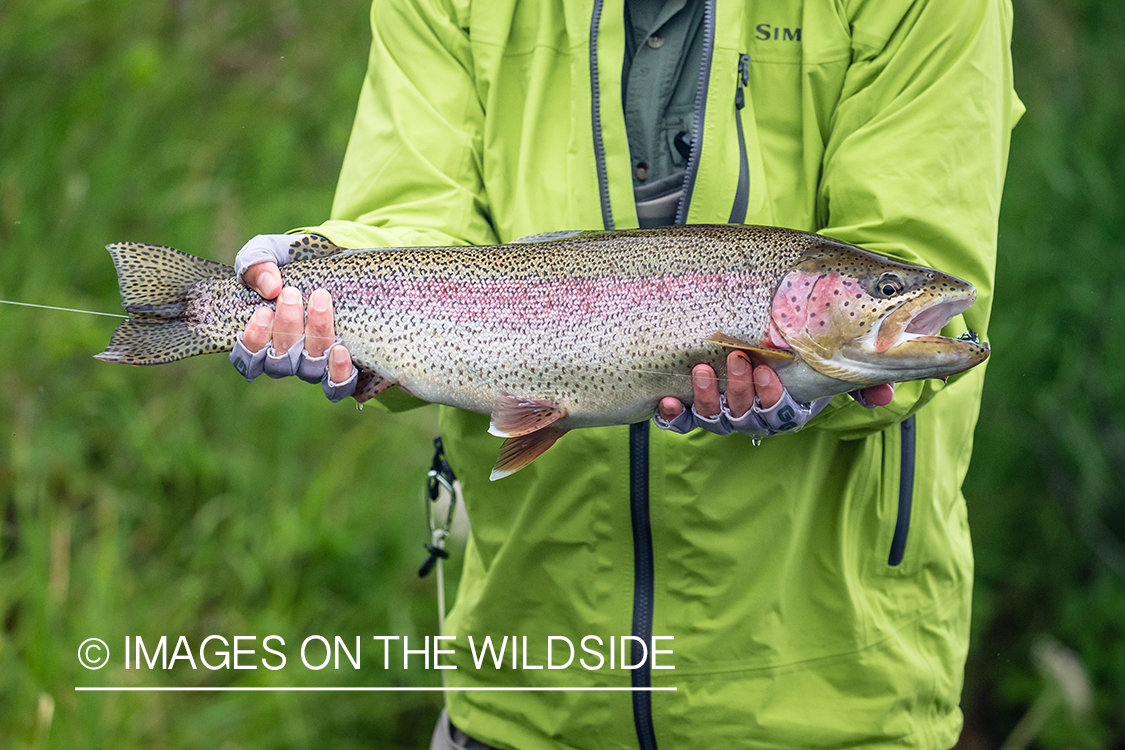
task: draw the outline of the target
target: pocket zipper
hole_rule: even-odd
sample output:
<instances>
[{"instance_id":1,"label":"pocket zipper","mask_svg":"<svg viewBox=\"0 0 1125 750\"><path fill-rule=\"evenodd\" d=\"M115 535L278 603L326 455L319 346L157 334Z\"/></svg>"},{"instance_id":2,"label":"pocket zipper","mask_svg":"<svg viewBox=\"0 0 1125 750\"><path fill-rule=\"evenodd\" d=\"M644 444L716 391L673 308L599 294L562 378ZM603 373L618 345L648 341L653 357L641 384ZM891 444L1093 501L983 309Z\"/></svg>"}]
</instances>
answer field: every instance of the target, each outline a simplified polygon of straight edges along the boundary
<instances>
[{"instance_id":1,"label":"pocket zipper","mask_svg":"<svg viewBox=\"0 0 1125 750\"><path fill-rule=\"evenodd\" d=\"M888 559L888 566L898 566L903 560L911 520L915 461L915 416L913 414L901 423L900 475L897 516Z\"/></svg>"},{"instance_id":2,"label":"pocket zipper","mask_svg":"<svg viewBox=\"0 0 1125 750\"><path fill-rule=\"evenodd\" d=\"M743 223L747 213L749 185L748 160L741 112L745 105L745 89L748 84L750 54L740 54L738 65L738 83L735 95L735 115L740 155L740 168L735 198L728 223L737 224Z\"/></svg>"}]
</instances>

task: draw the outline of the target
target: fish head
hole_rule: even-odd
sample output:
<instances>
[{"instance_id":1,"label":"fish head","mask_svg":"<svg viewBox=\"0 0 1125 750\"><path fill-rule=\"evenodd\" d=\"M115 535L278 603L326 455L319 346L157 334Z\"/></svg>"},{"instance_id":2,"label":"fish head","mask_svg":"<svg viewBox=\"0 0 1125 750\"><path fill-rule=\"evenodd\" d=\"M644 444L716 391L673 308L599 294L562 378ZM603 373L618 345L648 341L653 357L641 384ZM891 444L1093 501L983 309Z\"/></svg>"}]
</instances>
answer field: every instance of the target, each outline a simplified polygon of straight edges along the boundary
<instances>
[{"instance_id":1,"label":"fish head","mask_svg":"<svg viewBox=\"0 0 1125 750\"><path fill-rule=\"evenodd\" d=\"M777 332L809 365L824 375L863 386L928 378L945 378L975 366L989 357L989 345L978 340L975 334L955 338L938 335L953 317L967 310L975 301L976 291L971 283L930 268L908 265L852 246L827 240L810 251L782 278L774 297L771 315Z\"/></svg>"}]
</instances>

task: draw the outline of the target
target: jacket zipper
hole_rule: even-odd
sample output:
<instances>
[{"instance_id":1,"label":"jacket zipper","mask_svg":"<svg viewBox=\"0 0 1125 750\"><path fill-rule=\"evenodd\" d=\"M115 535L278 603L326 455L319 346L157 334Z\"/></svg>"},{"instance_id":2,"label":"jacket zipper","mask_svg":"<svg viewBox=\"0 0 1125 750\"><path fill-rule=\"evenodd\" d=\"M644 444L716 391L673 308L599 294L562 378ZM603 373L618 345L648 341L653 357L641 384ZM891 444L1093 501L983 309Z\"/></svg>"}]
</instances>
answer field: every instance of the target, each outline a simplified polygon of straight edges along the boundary
<instances>
[{"instance_id":1,"label":"jacket zipper","mask_svg":"<svg viewBox=\"0 0 1125 750\"><path fill-rule=\"evenodd\" d=\"M604 228L608 230L614 229L614 224L608 188L608 179L600 114L600 96L597 54L597 36L604 0L595 0L592 15L589 43L590 50L591 108L594 150Z\"/></svg>"},{"instance_id":2,"label":"jacket zipper","mask_svg":"<svg viewBox=\"0 0 1125 750\"><path fill-rule=\"evenodd\" d=\"M901 423L900 481L899 486L897 517L889 553L888 562L889 566L898 566L903 560L910 523L912 507L915 460L915 416L912 415Z\"/></svg>"},{"instance_id":3,"label":"jacket zipper","mask_svg":"<svg viewBox=\"0 0 1125 750\"><path fill-rule=\"evenodd\" d=\"M631 425L629 433L630 467L630 509L634 549L634 581L632 633L646 644L650 642L653 622L654 580L653 549L649 509L649 427L647 421ZM684 189L677 212L676 224L685 224L698 165L709 78L713 53L715 0L706 0L704 7L704 48L695 101L694 138L695 147L686 167ZM605 229L614 229L600 115L600 96L597 57L597 34L604 0L595 0L592 14L589 44L593 141L603 221ZM641 750L657 750L652 718L651 693L646 690L633 690L632 695L635 728ZM632 684L635 689L651 687L651 675L647 659L643 666L632 672ZM642 655L640 644L634 641L631 657L635 664Z\"/></svg>"},{"instance_id":4,"label":"jacket zipper","mask_svg":"<svg viewBox=\"0 0 1125 750\"><path fill-rule=\"evenodd\" d=\"M629 430L630 474L630 510L634 551L634 581L632 634L646 643L651 642L654 589L653 557L649 511L648 480L648 421L631 425ZM593 141L604 229L614 229L608 186L608 178L600 117L599 86L597 55L597 32L604 0L594 0L589 43ZM652 720L651 695L648 690L633 690L632 697L635 728L641 750L657 750ZM650 688L651 677L646 659L644 666L632 671L633 688ZM638 663L642 658L641 645L632 641L631 663Z\"/></svg>"},{"instance_id":5,"label":"jacket zipper","mask_svg":"<svg viewBox=\"0 0 1125 750\"><path fill-rule=\"evenodd\" d=\"M737 224L744 223L747 211L749 187L748 160L742 120L742 110L745 105L745 90L749 80L749 54L740 54L738 65L738 83L735 96L735 115L740 157L740 168L735 198L728 223Z\"/></svg>"},{"instance_id":6,"label":"jacket zipper","mask_svg":"<svg viewBox=\"0 0 1125 750\"><path fill-rule=\"evenodd\" d=\"M649 425L647 421L630 425L630 504L634 551L634 590L632 634L646 644L650 644L653 624L654 578L653 550L649 509ZM635 728L641 750L656 750L657 746L654 732L650 691L634 689L632 696ZM651 678L648 660L644 659L643 666L632 671L632 687L637 688L651 688ZM631 663L640 663L644 654L641 643L632 640Z\"/></svg>"},{"instance_id":7,"label":"jacket zipper","mask_svg":"<svg viewBox=\"0 0 1125 750\"><path fill-rule=\"evenodd\" d=\"M651 643L655 584L649 496L649 425L647 421L630 426L630 501L634 548L634 602L632 632L645 643ZM704 4L704 44L695 100L692 142L694 146L686 167L684 186L675 220L676 225L686 223L701 154L703 128L714 43L716 0L706 0ZM657 750L651 706L651 691L635 689L632 694L635 726L640 750ZM632 684L634 688L646 688L652 686L650 669L647 659L643 666L633 671ZM640 645L634 640L631 656L634 664L641 658Z\"/></svg>"},{"instance_id":8,"label":"jacket zipper","mask_svg":"<svg viewBox=\"0 0 1125 750\"><path fill-rule=\"evenodd\" d=\"M713 56L715 25L715 0L707 0L704 4L704 44L695 100L692 143L693 147L691 155L686 166L683 193L680 200L675 220L675 224L685 224L695 184L702 147L702 137L709 80Z\"/></svg>"}]
</instances>

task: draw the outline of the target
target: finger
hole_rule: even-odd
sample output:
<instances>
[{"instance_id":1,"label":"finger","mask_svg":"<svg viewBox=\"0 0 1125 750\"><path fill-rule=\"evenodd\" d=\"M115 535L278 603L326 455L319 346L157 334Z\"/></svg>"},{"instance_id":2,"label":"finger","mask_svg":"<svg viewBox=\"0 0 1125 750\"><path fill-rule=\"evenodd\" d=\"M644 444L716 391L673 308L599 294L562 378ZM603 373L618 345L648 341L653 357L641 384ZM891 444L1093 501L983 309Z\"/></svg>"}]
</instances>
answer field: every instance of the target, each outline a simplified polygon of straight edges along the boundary
<instances>
[{"instance_id":1,"label":"finger","mask_svg":"<svg viewBox=\"0 0 1125 750\"><path fill-rule=\"evenodd\" d=\"M873 386L862 390L861 394L866 402L871 408L885 406L892 402L894 395L894 389L892 384L881 384L883 385Z\"/></svg>"},{"instance_id":2,"label":"finger","mask_svg":"<svg viewBox=\"0 0 1125 750\"><path fill-rule=\"evenodd\" d=\"M310 294L305 334L305 349L311 357L320 357L335 340L333 317L333 307L330 293L323 289L319 289Z\"/></svg>"},{"instance_id":3,"label":"finger","mask_svg":"<svg viewBox=\"0 0 1125 750\"><path fill-rule=\"evenodd\" d=\"M737 418L743 416L753 405L755 393L755 388L752 376L752 369L749 359L741 352L736 351L728 355L727 364L728 382L726 392L727 400L731 415Z\"/></svg>"},{"instance_id":4,"label":"finger","mask_svg":"<svg viewBox=\"0 0 1125 750\"><path fill-rule=\"evenodd\" d=\"M665 397L660 402L658 406L658 412L661 418L668 422L672 421L684 411L684 405L680 400L673 397Z\"/></svg>"},{"instance_id":5,"label":"finger","mask_svg":"<svg viewBox=\"0 0 1125 750\"><path fill-rule=\"evenodd\" d=\"M770 368L765 365L754 368L753 378L758 399L764 409L770 409L781 399L784 389L776 373Z\"/></svg>"},{"instance_id":6,"label":"finger","mask_svg":"<svg viewBox=\"0 0 1125 750\"><path fill-rule=\"evenodd\" d=\"M330 380L334 383L342 383L348 379L351 375L352 368L351 357L347 348L341 345L333 348L331 352L329 366L329 374Z\"/></svg>"},{"instance_id":7,"label":"finger","mask_svg":"<svg viewBox=\"0 0 1125 750\"><path fill-rule=\"evenodd\" d=\"M692 372L693 378L694 404L695 411L700 415L710 417L720 413L720 403L716 377L713 369L709 365L701 364L695 367Z\"/></svg>"},{"instance_id":8,"label":"finger","mask_svg":"<svg viewBox=\"0 0 1125 750\"><path fill-rule=\"evenodd\" d=\"M243 333L243 344L249 352L256 353L268 344L271 338L271 333L274 315L272 310L266 307L256 309L252 315Z\"/></svg>"},{"instance_id":9,"label":"finger","mask_svg":"<svg viewBox=\"0 0 1125 750\"><path fill-rule=\"evenodd\" d=\"M256 291L265 299L275 299L282 287L281 276L278 266L274 263L268 261L252 265L243 273L243 282Z\"/></svg>"},{"instance_id":10,"label":"finger","mask_svg":"<svg viewBox=\"0 0 1125 750\"><path fill-rule=\"evenodd\" d=\"M284 354L301 336L304 326L304 318L301 294L295 287L286 287L281 293L278 299L273 329L273 349L278 354Z\"/></svg>"}]
</instances>

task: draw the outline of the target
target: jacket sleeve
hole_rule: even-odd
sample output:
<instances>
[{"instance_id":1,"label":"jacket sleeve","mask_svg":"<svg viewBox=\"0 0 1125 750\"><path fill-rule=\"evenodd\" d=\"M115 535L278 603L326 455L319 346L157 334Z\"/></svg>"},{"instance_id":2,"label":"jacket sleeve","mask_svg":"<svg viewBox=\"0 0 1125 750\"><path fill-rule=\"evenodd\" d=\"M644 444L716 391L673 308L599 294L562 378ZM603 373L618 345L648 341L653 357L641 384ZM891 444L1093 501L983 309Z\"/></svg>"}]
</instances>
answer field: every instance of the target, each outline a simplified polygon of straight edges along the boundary
<instances>
[{"instance_id":1,"label":"jacket sleeve","mask_svg":"<svg viewBox=\"0 0 1125 750\"><path fill-rule=\"evenodd\" d=\"M294 231L319 233L341 247L354 248L496 244L481 175L484 112L475 86L469 37L454 8L438 0L374 0L371 11L372 43L368 66L329 221ZM374 402L395 411L425 404L392 387Z\"/></svg>"},{"instance_id":2,"label":"jacket sleeve","mask_svg":"<svg viewBox=\"0 0 1125 750\"><path fill-rule=\"evenodd\" d=\"M469 37L454 8L438 0L374 0L371 11L372 43L368 66L329 221L318 227L307 227L297 231L316 231L343 247L357 248L401 246L488 245L497 241L490 221L481 177L483 110L475 85Z\"/></svg>"},{"instance_id":3,"label":"jacket sleeve","mask_svg":"<svg viewBox=\"0 0 1125 750\"><path fill-rule=\"evenodd\" d=\"M960 333L967 328L986 334L994 282L998 214L1007 161L1010 132L1023 110L1013 90L1010 50L1011 8L1007 0L855 0L849 6L854 51L827 140L817 206L820 233L907 261L934 267L970 281L977 288L977 302L945 330ZM868 411L844 396L838 397L811 426L845 432L847 437L861 437L900 421L929 401L943 386L934 380L898 384L892 405Z\"/></svg>"}]
</instances>

